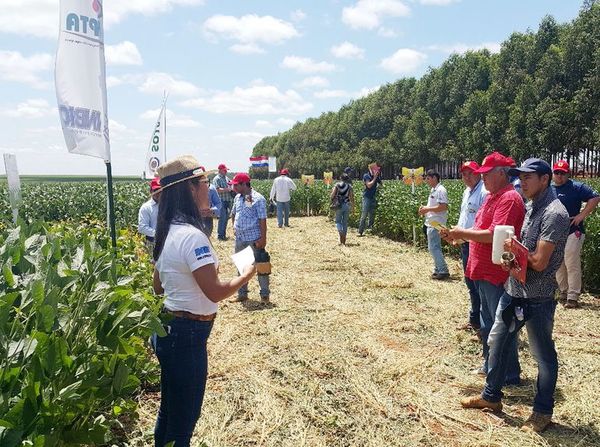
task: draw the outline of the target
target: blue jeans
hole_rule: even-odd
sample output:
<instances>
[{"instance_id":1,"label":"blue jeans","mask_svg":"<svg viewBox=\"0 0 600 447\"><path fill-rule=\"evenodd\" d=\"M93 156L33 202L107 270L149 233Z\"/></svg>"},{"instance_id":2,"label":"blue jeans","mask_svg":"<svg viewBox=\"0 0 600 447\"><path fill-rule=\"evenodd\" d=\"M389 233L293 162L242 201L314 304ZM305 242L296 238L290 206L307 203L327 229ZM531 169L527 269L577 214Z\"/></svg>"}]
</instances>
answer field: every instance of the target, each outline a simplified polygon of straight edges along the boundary
<instances>
[{"instance_id":1,"label":"blue jeans","mask_svg":"<svg viewBox=\"0 0 600 447\"><path fill-rule=\"evenodd\" d=\"M549 415L553 414L554 400L554 393L556 385L558 372L558 360L552 335L556 302L551 298L529 303L523 305L523 321L513 319L515 325L511 328L507 327L501 316L502 311L511 303L512 297L504 292L501 298L496 315L495 321L489 336L488 342L490 346L489 363L489 369L482 397L490 402L499 402L503 396L502 391L503 379L509 366L510 348L513 342L517 340L519 330L524 326L526 326L531 351L538 364L538 374L536 384L536 395L534 399L533 411Z\"/></svg>"},{"instance_id":2,"label":"blue jeans","mask_svg":"<svg viewBox=\"0 0 600 447\"><path fill-rule=\"evenodd\" d=\"M488 339L494 323L500 299L504 293L504 289L503 284L496 285L484 280L475 280L475 284L478 289L481 302L480 315L480 330L483 347L483 352L484 360L483 369L487 374L489 371L489 353L490 351ZM507 384L516 384L520 382L520 366L518 358L518 341L515 336L506 347L507 354L506 381Z\"/></svg>"},{"instance_id":3,"label":"blue jeans","mask_svg":"<svg viewBox=\"0 0 600 447\"><path fill-rule=\"evenodd\" d=\"M435 228L431 227L427 227L427 233L428 249L434 261L434 273L439 274L447 274L449 273L447 265L445 259L443 255L441 244L441 238L439 232Z\"/></svg>"},{"instance_id":4,"label":"blue jeans","mask_svg":"<svg viewBox=\"0 0 600 447\"><path fill-rule=\"evenodd\" d=\"M339 233L343 234L347 234L349 216L350 208L350 203L345 201L340 208L336 210L336 214L335 219L337 229Z\"/></svg>"},{"instance_id":5,"label":"blue jeans","mask_svg":"<svg viewBox=\"0 0 600 447\"><path fill-rule=\"evenodd\" d=\"M265 298L269 297L270 293L269 284L269 275L256 274L260 288L260 297ZM239 252L249 246L254 247L254 243L257 241L253 241L247 242L236 239L235 244L235 253ZM238 289L238 297L243 298L248 298L248 285L247 283Z\"/></svg>"},{"instance_id":6,"label":"blue jeans","mask_svg":"<svg viewBox=\"0 0 600 447\"><path fill-rule=\"evenodd\" d=\"M226 232L227 224L229 216L231 209L231 201L222 201L220 213L218 223L217 235L219 239L224 239L226 236Z\"/></svg>"},{"instance_id":7,"label":"blue jeans","mask_svg":"<svg viewBox=\"0 0 600 447\"><path fill-rule=\"evenodd\" d=\"M152 343L161 367L161 401L154 432L155 442L155 447L162 447L173 440L176 447L188 447L196 424L200 416L206 383L208 366L207 357L207 341L213 325L213 321L196 321L176 317L170 321L166 327L168 334L164 337L153 336Z\"/></svg>"},{"instance_id":8,"label":"blue jeans","mask_svg":"<svg viewBox=\"0 0 600 447\"><path fill-rule=\"evenodd\" d=\"M375 197L371 198L363 195L362 201L362 205L361 214L358 231L359 234L363 234L365 228L369 228L369 229L373 226L376 206L377 204ZM368 219L368 225L367 222L367 217Z\"/></svg>"},{"instance_id":9,"label":"blue jeans","mask_svg":"<svg viewBox=\"0 0 600 447\"><path fill-rule=\"evenodd\" d=\"M470 279L465 276L464 279L468 289L470 298L471 306L469 317L469 321L472 326L476 328L480 328L480 305L481 307L479 292L473 280ZM467 242L462 244L461 249L461 254L463 269L465 273L468 260L469 252L469 243Z\"/></svg>"},{"instance_id":10,"label":"blue jeans","mask_svg":"<svg viewBox=\"0 0 600 447\"><path fill-rule=\"evenodd\" d=\"M277 201L276 203L277 209L277 216L278 226L281 227L284 223L286 227L289 226L290 203L290 201L285 202L281 202Z\"/></svg>"}]
</instances>

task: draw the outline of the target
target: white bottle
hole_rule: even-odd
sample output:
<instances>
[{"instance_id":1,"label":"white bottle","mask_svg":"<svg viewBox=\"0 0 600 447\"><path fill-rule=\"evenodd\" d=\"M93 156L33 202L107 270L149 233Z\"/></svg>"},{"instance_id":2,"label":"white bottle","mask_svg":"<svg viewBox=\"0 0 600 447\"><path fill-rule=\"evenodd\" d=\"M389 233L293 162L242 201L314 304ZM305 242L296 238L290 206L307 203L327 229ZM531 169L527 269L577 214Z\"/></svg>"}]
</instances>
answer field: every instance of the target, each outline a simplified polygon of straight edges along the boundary
<instances>
[{"instance_id":1,"label":"white bottle","mask_svg":"<svg viewBox=\"0 0 600 447\"><path fill-rule=\"evenodd\" d=\"M498 265L502 263L502 255L504 251L504 244L505 240L514 236L514 226L508 225L497 225L494 229L492 247L492 262Z\"/></svg>"}]
</instances>

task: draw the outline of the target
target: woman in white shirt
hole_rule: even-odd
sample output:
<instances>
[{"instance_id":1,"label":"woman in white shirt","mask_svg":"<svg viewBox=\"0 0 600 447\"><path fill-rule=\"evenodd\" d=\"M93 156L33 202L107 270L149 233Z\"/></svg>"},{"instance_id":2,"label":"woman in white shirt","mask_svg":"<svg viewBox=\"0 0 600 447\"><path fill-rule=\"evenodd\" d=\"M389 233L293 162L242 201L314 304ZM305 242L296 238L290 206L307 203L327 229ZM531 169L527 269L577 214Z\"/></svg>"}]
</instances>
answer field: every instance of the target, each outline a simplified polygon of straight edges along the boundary
<instances>
[{"instance_id":1,"label":"woman in white shirt","mask_svg":"<svg viewBox=\"0 0 600 447\"><path fill-rule=\"evenodd\" d=\"M188 446L196 423L200 415L207 377L207 342L218 307L217 303L233 294L255 274L255 266L249 266L240 276L228 281L221 281L218 276L218 259L210 242L202 230L201 212L209 207L209 183L207 173L193 156L182 156L159 167L158 172L161 184L161 195L153 256L155 261L153 284L156 294L165 294L164 311L171 318L165 326L166 337L153 337L153 343L161 368L161 402L155 429L155 446L162 447L172 441L176 447Z\"/></svg>"}]
</instances>

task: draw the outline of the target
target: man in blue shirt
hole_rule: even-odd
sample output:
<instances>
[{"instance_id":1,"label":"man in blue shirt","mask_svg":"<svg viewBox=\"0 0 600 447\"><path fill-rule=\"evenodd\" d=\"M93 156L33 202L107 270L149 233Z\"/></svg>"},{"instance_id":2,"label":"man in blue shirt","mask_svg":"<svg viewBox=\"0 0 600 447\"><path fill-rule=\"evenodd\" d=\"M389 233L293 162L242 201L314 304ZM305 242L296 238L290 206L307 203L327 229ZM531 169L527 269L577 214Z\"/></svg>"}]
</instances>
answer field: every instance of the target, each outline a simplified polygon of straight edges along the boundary
<instances>
[{"instance_id":1,"label":"man in blue shirt","mask_svg":"<svg viewBox=\"0 0 600 447\"><path fill-rule=\"evenodd\" d=\"M218 193L214 185L209 185L209 204L210 208L206 210L201 210L201 214L203 227L203 231L209 239L212 235L213 227L213 218L219 216L222 204Z\"/></svg>"},{"instance_id":2,"label":"man in blue shirt","mask_svg":"<svg viewBox=\"0 0 600 447\"><path fill-rule=\"evenodd\" d=\"M566 298L565 308L575 308L579 306L578 298L581 292L582 279L581 264L581 251L585 236L584 219L596 209L600 200L598 193L584 183L573 181L569 178L570 167L566 161L561 160L553 165L553 188L558 198L568 211L571 222L570 230L565 249L564 261L557 273L556 277L559 288L560 298L563 302ZM583 201L587 204L581 209Z\"/></svg>"},{"instance_id":3,"label":"man in blue shirt","mask_svg":"<svg viewBox=\"0 0 600 447\"><path fill-rule=\"evenodd\" d=\"M375 210L377 204L376 199L377 187L382 184L380 168L376 163L369 165L369 172L364 174L363 179L365 188L363 194L361 216L358 231L358 236L363 236L365 227L370 229L373 226ZM367 218L368 216L368 226L367 224Z\"/></svg>"},{"instance_id":4,"label":"man in blue shirt","mask_svg":"<svg viewBox=\"0 0 600 447\"><path fill-rule=\"evenodd\" d=\"M237 194L233 201L232 210L232 217L235 239L235 253L241 251L247 247L253 247L256 257L257 251L265 248L267 241L267 211L265 198L251 187L249 174L239 173L235 175L230 183ZM259 274L257 276L260 288L260 295L262 303L269 303L269 297L270 293L269 284L269 274ZM238 291L238 296L237 301L242 302L248 300L248 284L244 284Z\"/></svg>"},{"instance_id":5,"label":"man in blue shirt","mask_svg":"<svg viewBox=\"0 0 600 447\"><path fill-rule=\"evenodd\" d=\"M458 227L468 229L472 227L477 213L487 195L487 191L484 186L480 174L474 173L480 166L475 161L466 161L461 166L462 180L466 187L463 194L459 218L457 225ZM481 304L478 289L474 282L465 275L465 282L469 291L471 306L468 323L460 327L460 329L480 331L480 306ZM461 246L461 255L463 266L463 271L466 270L469 254L469 242L464 242Z\"/></svg>"}]
</instances>

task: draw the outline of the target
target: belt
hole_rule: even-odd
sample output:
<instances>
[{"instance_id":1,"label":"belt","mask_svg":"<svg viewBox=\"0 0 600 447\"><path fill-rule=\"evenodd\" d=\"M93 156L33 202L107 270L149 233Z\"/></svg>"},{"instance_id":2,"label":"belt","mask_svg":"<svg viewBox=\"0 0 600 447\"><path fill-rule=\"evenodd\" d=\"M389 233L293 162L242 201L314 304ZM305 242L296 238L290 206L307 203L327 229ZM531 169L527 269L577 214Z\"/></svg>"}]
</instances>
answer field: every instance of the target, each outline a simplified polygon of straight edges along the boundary
<instances>
[{"instance_id":1,"label":"belt","mask_svg":"<svg viewBox=\"0 0 600 447\"><path fill-rule=\"evenodd\" d=\"M176 317L197 321L213 321L216 317L216 313L208 315L201 315L195 314L185 311L174 311L163 309L163 311Z\"/></svg>"}]
</instances>

